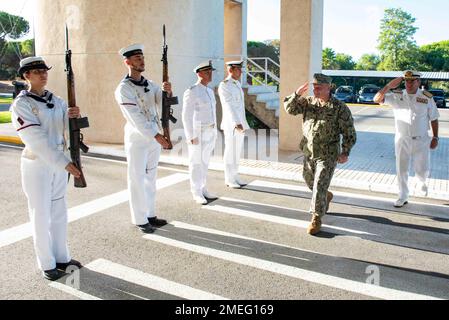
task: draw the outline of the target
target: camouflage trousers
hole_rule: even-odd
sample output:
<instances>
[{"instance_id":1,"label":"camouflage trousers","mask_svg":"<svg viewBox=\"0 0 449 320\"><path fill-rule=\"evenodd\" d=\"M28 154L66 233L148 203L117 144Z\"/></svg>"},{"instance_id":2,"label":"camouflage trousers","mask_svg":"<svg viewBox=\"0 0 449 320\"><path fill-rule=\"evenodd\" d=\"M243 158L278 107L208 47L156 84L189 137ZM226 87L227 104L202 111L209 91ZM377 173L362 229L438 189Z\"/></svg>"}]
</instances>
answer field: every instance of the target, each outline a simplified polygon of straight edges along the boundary
<instances>
[{"instance_id":1,"label":"camouflage trousers","mask_svg":"<svg viewBox=\"0 0 449 320\"><path fill-rule=\"evenodd\" d=\"M303 176L307 185L312 192L312 196L310 210L312 214L322 217L326 214L327 200L327 194L330 183L337 164L336 159L327 160L319 159L313 159L305 155L304 160Z\"/></svg>"}]
</instances>

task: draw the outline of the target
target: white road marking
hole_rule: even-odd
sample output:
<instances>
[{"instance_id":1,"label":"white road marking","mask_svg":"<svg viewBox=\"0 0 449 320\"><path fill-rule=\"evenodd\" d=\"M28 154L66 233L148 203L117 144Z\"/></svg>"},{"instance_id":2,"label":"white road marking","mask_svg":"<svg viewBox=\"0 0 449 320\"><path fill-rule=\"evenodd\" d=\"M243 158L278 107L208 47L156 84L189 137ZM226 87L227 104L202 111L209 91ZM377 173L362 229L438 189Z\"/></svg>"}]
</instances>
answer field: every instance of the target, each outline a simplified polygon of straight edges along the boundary
<instances>
[{"instance_id":1,"label":"white road marking","mask_svg":"<svg viewBox=\"0 0 449 320\"><path fill-rule=\"evenodd\" d=\"M219 205L210 204L202 207L202 209L209 210L215 213L217 212L255 219L274 223L297 227L307 229L310 223L309 221L305 221L294 219L277 216L246 210L227 207ZM359 235L377 236L374 234L362 231L323 224L322 229L324 232L326 229L331 230L336 230ZM236 202L241 201L236 199ZM289 210L295 210L293 209L289 208Z\"/></svg>"},{"instance_id":2,"label":"white road marking","mask_svg":"<svg viewBox=\"0 0 449 320\"><path fill-rule=\"evenodd\" d=\"M55 281L50 283L49 286L69 294L79 298L82 300L103 300L99 298L89 294L83 292L71 286L63 284L59 282Z\"/></svg>"},{"instance_id":3,"label":"white road marking","mask_svg":"<svg viewBox=\"0 0 449 320\"><path fill-rule=\"evenodd\" d=\"M68 212L68 221L72 222L110 208L121 204L128 201L129 198L127 189L95 200L94 200L69 209ZM30 222L1 231L0 232L0 248L17 242L32 236L32 230ZM177 173L166 177L158 179L156 183L157 191L184 181L189 180L189 175Z\"/></svg>"},{"instance_id":4,"label":"white road marking","mask_svg":"<svg viewBox=\"0 0 449 320\"><path fill-rule=\"evenodd\" d=\"M369 108L371 107L364 107L360 110L355 112L352 112L352 115L355 115L364 111Z\"/></svg>"},{"instance_id":5,"label":"white road marking","mask_svg":"<svg viewBox=\"0 0 449 320\"><path fill-rule=\"evenodd\" d=\"M426 295L417 294L405 291L387 288L337 277L286 265L265 260L228 252L191 244L176 240L174 240L155 234L148 234L143 238L174 247L232 262L270 272L287 276L322 285L365 295L382 299L393 300L420 300L439 299L439 298ZM197 231L197 227L182 223L173 223L179 225L183 228ZM206 228L200 228L204 231L213 234L223 234L222 232ZM229 234L237 238L242 238L237 235Z\"/></svg>"},{"instance_id":6,"label":"white road marking","mask_svg":"<svg viewBox=\"0 0 449 320\"><path fill-rule=\"evenodd\" d=\"M304 186L288 184L259 180L255 180L248 184L248 186L257 187L264 187L268 188L281 189L293 191L306 192L311 194L311 190ZM332 191L334 195L345 197L349 197L353 199L360 199L361 201L370 200L378 201L386 203L393 203L395 199L384 197L373 196L362 194L344 192L336 191ZM449 206L434 204L424 203L426 202L409 201L409 204L425 205L437 208L443 208L449 211Z\"/></svg>"},{"instance_id":7,"label":"white road marking","mask_svg":"<svg viewBox=\"0 0 449 320\"><path fill-rule=\"evenodd\" d=\"M82 156L82 158L86 158L88 159L101 161L115 163L123 164L127 164L127 161L125 160L120 160L103 158L88 156ZM158 168L159 169L171 171L173 172L184 173L188 174L189 172L188 170L184 170L167 167L159 165Z\"/></svg>"},{"instance_id":8,"label":"white road marking","mask_svg":"<svg viewBox=\"0 0 449 320\"><path fill-rule=\"evenodd\" d=\"M225 298L205 291L200 290L155 276L144 272L103 259L98 259L85 266L87 269L132 283L172 295L183 298L193 300L229 300Z\"/></svg>"}]
</instances>

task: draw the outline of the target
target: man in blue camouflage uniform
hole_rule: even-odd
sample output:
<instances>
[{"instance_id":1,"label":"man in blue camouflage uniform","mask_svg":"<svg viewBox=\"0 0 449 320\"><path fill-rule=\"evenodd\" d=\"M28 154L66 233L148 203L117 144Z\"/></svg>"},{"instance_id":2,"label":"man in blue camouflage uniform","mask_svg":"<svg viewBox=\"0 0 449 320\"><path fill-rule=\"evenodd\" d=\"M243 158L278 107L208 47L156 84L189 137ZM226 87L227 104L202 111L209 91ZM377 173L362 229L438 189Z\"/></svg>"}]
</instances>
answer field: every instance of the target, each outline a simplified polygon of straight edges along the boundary
<instances>
[{"instance_id":1,"label":"man in blue camouflage uniform","mask_svg":"<svg viewBox=\"0 0 449 320\"><path fill-rule=\"evenodd\" d=\"M300 149L304 154L304 163L303 176L307 185L313 191L310 210L313 219L307 230L308 234L317 234L321 228L321 218L327 213L333 194L328 189L337 163L347 163L350 152L356 141L356 133L351 112L345 103L334 98L331 93L331 78L321 74L314 74L313 89L314 96L305 96L309 89L309 82L303 85L297 89L295 93L285 98L284 103L285 110L292 115L302 114L303 118L303 138L300 144ZM340 136L344 137L340 144Z\"/></svg>"}]
</instances>

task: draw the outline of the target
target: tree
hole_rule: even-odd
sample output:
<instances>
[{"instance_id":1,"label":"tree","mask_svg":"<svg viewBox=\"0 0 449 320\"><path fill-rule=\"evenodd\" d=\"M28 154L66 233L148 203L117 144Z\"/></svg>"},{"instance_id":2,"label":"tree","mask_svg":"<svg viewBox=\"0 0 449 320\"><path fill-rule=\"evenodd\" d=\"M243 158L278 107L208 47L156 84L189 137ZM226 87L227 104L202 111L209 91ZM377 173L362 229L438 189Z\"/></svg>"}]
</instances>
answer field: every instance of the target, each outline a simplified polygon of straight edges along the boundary
<instances>
[{"instance_id":1,"label":"tree","mask_svg":"<svg viewBox=\"0 0 449 320\"><path fill-rule=\"evenodd\" d=\"M322 54L322 68L325 70L334 70L338 69L338 66L336 60L336 54L334 50L330 48L324 48Z\"/></svg>"},{"instance_id":2,"label":"tree","mask_svg":"<svg viewBox=\"0 0 449 320\"><path fill-rule=\"evenodd\" d=\"M414 36L418 28L413 25L416 20L412 15L399 8L390 8L385 10L384 17L381 21L380 34L378 40L379 44L378 49L381 51L382 61L379 65L379 70L402 70L413 66L413 59L417 58L419 53Z\"/></svg>"},{"instance_id":3,"label":"tree","mask_svg":"<svg viewBox=\"0 0 449 320\"><path fill-rule=\"evenodd\" d=\"M381 61L379 56L375 54L363 54L357 62L356 66L355 67L356 70L377 70L378 66L379 65Z\"/></svg>"},{"instance_id":4,"label":"tree","mask_svg":"<svg viewBox=\"0 0 449 320\"><path fill-rule=\"evenodd\" d=\"M420 49L420 53L419 60L421 66L420 70L425 71L440 71L449 72L449 40L446 40L422 46Z\"/></svg>"},{"instance_id":5,"label":"tree","mask_svg":"<svg viewBox=\"0 0 449 320\"><path fill-rule=\"evenodd\" d=\"M354 69L356 65L351 56L346 54L341 53L337 53L339 54L336 54L335 61L339 70L354 70Z\"/></svg>"},{"instance_id":6,"label":"tree","mask_svg":"<svg viewBox=\"0 0 449 320\"><path fill-rule=\"evenodd\" d=\"M14 78L19 65L20 57L32 55L35 49L31 50L31 46L34 46L34 41L28 40L23 47L21 42L8 41L8 39L19 39L28 33L29 29L29 24L24 18L17 16L8 14L8 13L0 11L0 77L8 79Z\"/></svg>"}]
</instances>

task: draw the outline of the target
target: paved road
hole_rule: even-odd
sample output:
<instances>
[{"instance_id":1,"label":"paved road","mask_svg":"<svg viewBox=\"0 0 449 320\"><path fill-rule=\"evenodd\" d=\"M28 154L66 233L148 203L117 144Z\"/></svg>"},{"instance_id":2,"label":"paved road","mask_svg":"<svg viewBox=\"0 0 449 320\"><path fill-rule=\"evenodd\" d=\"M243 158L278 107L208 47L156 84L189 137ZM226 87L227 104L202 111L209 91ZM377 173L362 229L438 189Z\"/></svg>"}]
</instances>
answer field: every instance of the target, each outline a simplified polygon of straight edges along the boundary
<instances>
[{"instance_id":1,"label":"paved road","mask_svg":"<svg viewBox=\"0 0 449 320\"><path fill-rule=\"evenodd\" d=\"M11 104L0 104L0 112L5 111L9 111L10 105Z\"/></svg>"},{"instance_id":2,"label":"paved road","mask_svg":"<svg viewBox=\"0 0 449 320\"><path fill-rule=\"evenodd\" d=\"M381 107L376 105L370 106L365 106L349 105L355 121L356 129L359 131L387 133L394 133L395 129L393 112L391 108L383 106ZM442 137L449 137L449 109L443 109L439 109L440 116L439 123L440 127L440 131L439 135Z\"/></svg>"},{"instance_id":3,"label":"paved road","mask_svg":"<svg viewBox=\"0 0 449 320\"><path fill-rule=\"evenodd\" d=\"M43 280L37 269L27 222L26 203L20 186L19 149L0 146L0 165L2 169L2 192L0 196L0 299L225 299L340 299L449 298L449 207L444 202L413 203L403 209L395 209L391 206L393 199L381 194L357 194L335 189L335 201L330 208L331 214L325 217L323 232L317 237L308 236L305 231L309 220L308 210L310 194L304 186L277 180L245 176L250 185L241 190L230 190L224 186L222 173L211 171L209 175L210 190L220 195L220 199L203 206L197 205L191 200L187 173L184 167L160 165L158 173L157 213L171 223L153 234L144 236L131 225L126 189L126 165L123 161L83 158L88 185L86 189L69 188L68 201L70 212L69 241L73 256L85 265L78 277L73 276L53 284Z\"/></svg>"}]
</instances>

